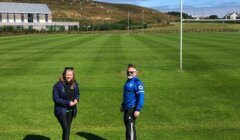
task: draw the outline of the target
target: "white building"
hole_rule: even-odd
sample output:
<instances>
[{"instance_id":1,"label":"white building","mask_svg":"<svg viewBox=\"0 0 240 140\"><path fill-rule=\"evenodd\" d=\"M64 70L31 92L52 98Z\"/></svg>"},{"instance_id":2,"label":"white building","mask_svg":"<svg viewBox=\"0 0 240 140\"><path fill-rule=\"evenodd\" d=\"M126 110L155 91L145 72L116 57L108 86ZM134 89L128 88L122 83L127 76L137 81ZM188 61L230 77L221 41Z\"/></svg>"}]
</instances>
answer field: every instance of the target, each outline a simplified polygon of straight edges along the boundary
<instances>
[{"instance_id":1,"label":"white building","mask_svg":"<svg viewBox=\"0 0 240 140\"><path fill-rule=\"evenodd\" d=\"M229 19L236 20L239 15L237 12L231 12L233 13L229 13L223 17L225 18L223 19Z\"/></svg>"},{"instance_id":2,"label":"white building","mask_svg":"<svg viewBox=\"0 0 240 140\"><path fill-rule=\"evenodd\" d=\"M20 28L28 29L45 30L50 27L53 26L57 26L62 27L67 30L72 27L75 26L79 27L79 23L77 22L53 22L52 19L52 13L49 8L46 4L42 4L22 3L18 3L4 2L0 2L0 26L12 26Z\"/></svg>"}]
</instances>

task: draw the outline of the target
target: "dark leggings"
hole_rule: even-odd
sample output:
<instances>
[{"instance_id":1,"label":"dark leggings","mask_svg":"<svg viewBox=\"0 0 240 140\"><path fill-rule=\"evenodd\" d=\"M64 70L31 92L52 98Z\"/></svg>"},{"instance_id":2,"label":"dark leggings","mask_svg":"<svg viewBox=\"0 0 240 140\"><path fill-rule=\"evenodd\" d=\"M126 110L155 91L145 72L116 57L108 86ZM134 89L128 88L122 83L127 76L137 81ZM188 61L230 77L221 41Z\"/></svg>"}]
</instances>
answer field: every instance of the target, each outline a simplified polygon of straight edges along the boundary
<instances>
[{"instance_id":1,"label":"dark leggings","mask_svg":"<svg viewBox=\"0 0 240 140\"><path fill-rule=\"evenodd\" d=\"M126 129L126 134L125 134L126 136L126 140L135 140L137 139L136 134L136 130L135 126L136 118L134 116L135 108L131 108L131 109L124 111L124 121Z\"/></svg>"},{"instance_id":2,"label":"dark leggings","mask_svg":"<svg viewBox=\"0 0 240 140\"><path fill-rule=\"evenodd\" d=\"M66 116L57 117L58 120L61 125L62 129L62 140L69 140L70 130L73 117L73 112L71 111L69 112L68 113L67 111Z\"/></svg>"}]
</instances>

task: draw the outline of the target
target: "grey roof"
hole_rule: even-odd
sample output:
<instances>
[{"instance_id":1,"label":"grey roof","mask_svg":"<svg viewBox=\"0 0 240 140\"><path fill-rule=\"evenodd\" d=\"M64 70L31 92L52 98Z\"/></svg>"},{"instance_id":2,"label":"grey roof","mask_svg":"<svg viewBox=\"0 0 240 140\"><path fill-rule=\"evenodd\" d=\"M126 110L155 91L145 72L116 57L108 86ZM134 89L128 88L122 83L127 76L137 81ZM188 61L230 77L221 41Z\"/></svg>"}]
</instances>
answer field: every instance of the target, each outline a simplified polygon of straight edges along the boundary
<instances>
[{"instance_id":1,"label":"grey roof","mask_svg":"<svg viewBox=\"0 0 240 140\"><path fill-rule=\"evenodd\" d=\"M34 13L47 14L51 14L51 12L49 8L46 4L39 4L23 3L18 3L4 2L0 2L0 13Z\"/></svg>"}]
</instances>

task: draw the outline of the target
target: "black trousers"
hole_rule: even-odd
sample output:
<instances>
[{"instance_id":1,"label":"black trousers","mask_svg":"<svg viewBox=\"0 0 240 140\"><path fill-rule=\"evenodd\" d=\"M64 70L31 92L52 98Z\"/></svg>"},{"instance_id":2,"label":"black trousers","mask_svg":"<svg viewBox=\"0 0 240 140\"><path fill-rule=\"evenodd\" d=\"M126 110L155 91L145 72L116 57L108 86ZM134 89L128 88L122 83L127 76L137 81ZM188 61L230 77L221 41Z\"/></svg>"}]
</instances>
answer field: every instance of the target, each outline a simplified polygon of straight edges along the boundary
<instances>
[{"instance_id":1,"label":"black trousers","mask_svg":"<svg viewBox=\"0 0 240 140\"><path fill-rule=\"evenodd\" d=\"M61 124L62 130L62 140L69 140L70 131L71 125L73 118L73 111L69 111L71 112L67 112L66 115L67 116L58 116L57 118L60 124Z\"/></svg>"},{"instance_id":2,"label":"black trousers","mask_svg":"<svg viewBox=\"0 0 240 140\"><path fill-rule=\"evenodd\" d=\"M131 108L131 109L124 111L124 121L126 129L126 135L125 133L126 137L126 140L137 140L136 134L136 130L135 126L136 118L134 116L135 108Z\"/></svg>"}]
</instances>

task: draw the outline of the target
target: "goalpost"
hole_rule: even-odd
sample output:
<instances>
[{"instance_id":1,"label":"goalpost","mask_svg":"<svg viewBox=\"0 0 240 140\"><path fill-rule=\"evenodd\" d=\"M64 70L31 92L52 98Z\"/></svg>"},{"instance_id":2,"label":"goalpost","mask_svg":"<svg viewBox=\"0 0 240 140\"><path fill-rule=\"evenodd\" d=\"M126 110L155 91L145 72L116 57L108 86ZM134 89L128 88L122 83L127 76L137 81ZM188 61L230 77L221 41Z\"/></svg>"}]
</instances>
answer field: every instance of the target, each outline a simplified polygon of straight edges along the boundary
<instances>
[{"instance_id":1,"label":"goalpost","mask_svg":"<svg viewBox=\"0 0 240 140\"><path fill-rule=\"evenodd\" d=\"M183 0L180 0L180 68L181 72L183 68L182 65L183 65L182 62L182 43L183 37L182 39L183 29L183 13L182 15L183 11Z\"/></svg>"}]
</instances>

